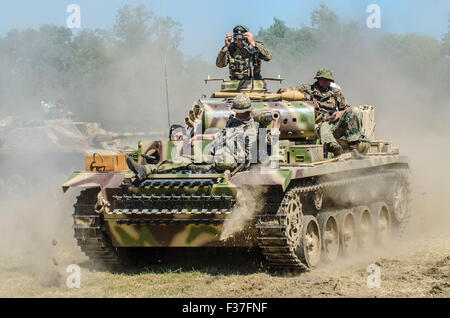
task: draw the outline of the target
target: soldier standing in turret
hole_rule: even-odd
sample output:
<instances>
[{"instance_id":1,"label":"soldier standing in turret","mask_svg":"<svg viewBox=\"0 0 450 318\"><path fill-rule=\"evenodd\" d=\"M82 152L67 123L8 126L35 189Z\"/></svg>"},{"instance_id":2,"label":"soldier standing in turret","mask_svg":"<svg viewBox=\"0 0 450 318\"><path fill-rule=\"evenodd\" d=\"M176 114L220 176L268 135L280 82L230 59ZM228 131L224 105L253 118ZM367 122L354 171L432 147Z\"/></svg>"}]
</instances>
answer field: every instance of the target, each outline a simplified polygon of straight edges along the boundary
<instances>
[{"instance_id":1,"label":"soldier standing in turret","mask_svg":"<svg viewBox=\"0 0 450 318\"><path fill-rule=\"evenodd\" d=\"M222 68L228 65L230 73L230 80L245 80L250 78L250 66L252 53L255 53L254 77L254 79L258 80L262 79L261 72L261 60L270 61L272 57L271 52L259 41L255 41L254 36L246 26L238 25L233 30L233 34L228 33L225 38L225 46L222 48L217 57L216 62L217 67Z\"/></svg>"},{"instance_id":2,"label":"soldier standing in turret","mask_svg":"<svg viewBox=\"0 0 450 318\"><path fill-rule=\"evenodd\" d=\"M316 110L316 118L322 118L319 122L319 130L321 141L327 151L332 152L336 157L343 153L343 147L335 140L344 136L349 145L350 149L356 149L361 152L364 152L364 147L363 137L361 133L361 111L356 107L350 107L347 103L340 89L330 84L334 82L334 78L331 70L323 68L317 71L315 78L316 82L311 85L307 84L303 84L292 89L299 91L304 94L306 99L313 102ZM293 88L285 88L279 92L285 92Z\"/></svg>"}]
</instances>

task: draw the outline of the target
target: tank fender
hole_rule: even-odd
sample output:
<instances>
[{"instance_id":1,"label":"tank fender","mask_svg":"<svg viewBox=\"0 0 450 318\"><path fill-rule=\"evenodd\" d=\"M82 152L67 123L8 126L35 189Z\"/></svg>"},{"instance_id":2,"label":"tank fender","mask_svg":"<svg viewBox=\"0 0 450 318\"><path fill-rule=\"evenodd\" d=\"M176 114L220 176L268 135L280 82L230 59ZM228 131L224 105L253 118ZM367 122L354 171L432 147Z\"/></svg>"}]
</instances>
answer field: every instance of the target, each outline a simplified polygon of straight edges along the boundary
<instances>
[{"instance_id":1,"label":"tank fender","mask_svg":"<svg viewBox=\"0 0 450 318\"><path fill-rule=\"evenodd\" d=\"M259 170L252 170L239 173L234 176L230 181L237 186L252 185L256 185L275 186L277 185L282 187L283 191L286 191L292 179L293 175L292 170L288 169L263 169Z\"/></svg>"},{"instance_id":2,"label":"tank fender","mask_svg":"<svg viewBox=\"0 0 450 318\"><path fill-rule=\"evenodd\" d=\"M91 188L100 187L102 190L106 187L119 187L122 183L125 178L125 174L118 172L94 172L76 171L70 176L62 186L63 191L66 192L70 188Z\"/></svg>"}]
</instances>

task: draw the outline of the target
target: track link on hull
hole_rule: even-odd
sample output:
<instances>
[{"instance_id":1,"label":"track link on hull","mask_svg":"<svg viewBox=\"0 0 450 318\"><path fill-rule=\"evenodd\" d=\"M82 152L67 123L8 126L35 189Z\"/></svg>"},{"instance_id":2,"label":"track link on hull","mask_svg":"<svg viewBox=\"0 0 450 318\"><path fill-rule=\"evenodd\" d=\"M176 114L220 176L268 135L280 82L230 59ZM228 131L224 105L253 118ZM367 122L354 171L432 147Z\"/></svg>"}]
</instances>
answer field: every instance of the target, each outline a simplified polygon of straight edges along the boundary
<instances>
[{"instance_id":1,"label":"track link on hull","mask_svg":"<svg viewBox=\"0 0 450 318\"><path fill-rule=\"evenodd\" d=\"M109 221L113 220L120 224L181 224L185 225L194 224L208 224L217 225L222 224L230 213L235 203L235 199L229 195L183 195L171 194L167 195L114 195L114 210L105 214L105 220Z\"/></svg>"}]
</instances>

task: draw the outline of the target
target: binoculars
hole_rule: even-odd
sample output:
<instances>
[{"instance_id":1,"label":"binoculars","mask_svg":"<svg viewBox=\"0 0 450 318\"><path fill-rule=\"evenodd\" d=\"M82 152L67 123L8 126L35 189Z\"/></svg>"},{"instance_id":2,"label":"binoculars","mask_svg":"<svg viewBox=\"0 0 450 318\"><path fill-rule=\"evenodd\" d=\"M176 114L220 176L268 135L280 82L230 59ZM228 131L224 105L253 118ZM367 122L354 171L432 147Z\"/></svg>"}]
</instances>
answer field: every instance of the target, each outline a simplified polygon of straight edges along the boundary
<instances>
[{"instance_id":1,"label":"binoculars","mask_svg":"<svg viewBox=\"0 0 450 318\"><path fill-rule=\"evenodd\" d=\"M246 37L245 39L242 32L241 34L240 32L238 33L234 33L233 37L234 41L238 41L236 40L242 41L240 42L246 41Z\"/></svg>"}]
</instances>

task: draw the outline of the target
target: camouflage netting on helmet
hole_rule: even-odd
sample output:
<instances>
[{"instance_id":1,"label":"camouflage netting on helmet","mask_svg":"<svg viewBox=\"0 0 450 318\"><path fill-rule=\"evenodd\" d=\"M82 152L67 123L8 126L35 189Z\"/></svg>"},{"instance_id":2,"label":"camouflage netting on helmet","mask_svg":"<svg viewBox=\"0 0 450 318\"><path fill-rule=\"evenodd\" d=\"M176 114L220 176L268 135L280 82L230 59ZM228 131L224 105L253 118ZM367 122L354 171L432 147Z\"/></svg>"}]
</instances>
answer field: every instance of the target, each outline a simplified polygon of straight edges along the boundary
<instances>
[{"instance_id":1,"label":"camouflage netting on helmet","mask_svg":"<svg viewBox=\"0 0 450 318\"><path fill-rule=\"evenodd\" d=\"M250 98L244 93L238 95L233 99L232 108L235 112L244 112L251 111L252 107Z\"/></svg>"}]
</instances>

